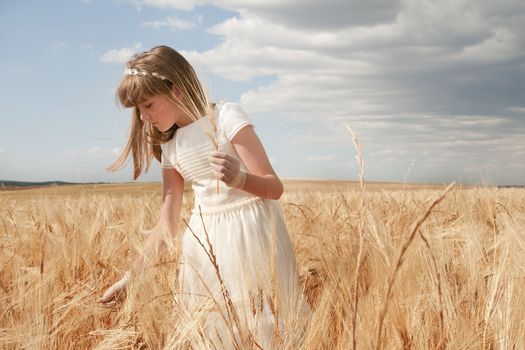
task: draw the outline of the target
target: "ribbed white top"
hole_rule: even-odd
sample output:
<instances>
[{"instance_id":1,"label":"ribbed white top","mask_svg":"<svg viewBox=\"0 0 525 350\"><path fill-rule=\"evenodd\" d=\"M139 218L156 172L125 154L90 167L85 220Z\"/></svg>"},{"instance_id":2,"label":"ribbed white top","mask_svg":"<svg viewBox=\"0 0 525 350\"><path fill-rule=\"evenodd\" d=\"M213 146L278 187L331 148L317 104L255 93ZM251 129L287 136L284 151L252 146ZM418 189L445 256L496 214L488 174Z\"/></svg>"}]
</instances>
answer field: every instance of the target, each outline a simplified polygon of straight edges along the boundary
<instances>
[{"instance_id":1,"label":"ribbed white top","mask_svg":"<svg viewBox=\"0 0 525 350\"><path fill-rule=\"evenodd\" d=\"M228 187L225 183L219 180L219 194L217 194L217 180L212 178L212 170L208 158L213 151L213 147L210 140L204 132L212 130L209 118L202 118L201 120L191 123L177 130L173 138L167 143L161 145L162 151L162 168L175 168L186 181L191 181L195 196L195 208L199 205L203 207L218 207L255 197L251 194L240 190ZM217 106L213 115L217 126L217 137L219 145L219 151L226 152L240 160L242 170L249 172L247 168L240 158L234 147L230 142L240 129L248 125L253 125L250 119L238 105L233 103L222 103Z\"/></svg>"}]
</instances>

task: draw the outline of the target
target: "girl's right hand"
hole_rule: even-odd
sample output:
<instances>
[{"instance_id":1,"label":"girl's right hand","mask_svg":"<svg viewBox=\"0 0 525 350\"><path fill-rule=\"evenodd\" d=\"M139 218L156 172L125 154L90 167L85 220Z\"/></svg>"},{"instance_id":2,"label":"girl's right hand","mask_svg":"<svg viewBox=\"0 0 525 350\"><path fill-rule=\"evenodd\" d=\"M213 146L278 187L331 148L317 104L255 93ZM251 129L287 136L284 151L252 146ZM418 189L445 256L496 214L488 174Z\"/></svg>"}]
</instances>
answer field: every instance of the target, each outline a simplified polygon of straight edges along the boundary
<instances>
[{"instance_id":1,"label":"girl's right hand","mask_svg":"<svg viewBox=\"0 0 525 350\"><path fill-rule=\"evenodd\" d=\"M117 282L107 289L103 295L98 301L105 307L111 308L120 300L125 297L126 288L131 276L131 272L127 271L122 279Z\"/></svg>"}]
</instances>

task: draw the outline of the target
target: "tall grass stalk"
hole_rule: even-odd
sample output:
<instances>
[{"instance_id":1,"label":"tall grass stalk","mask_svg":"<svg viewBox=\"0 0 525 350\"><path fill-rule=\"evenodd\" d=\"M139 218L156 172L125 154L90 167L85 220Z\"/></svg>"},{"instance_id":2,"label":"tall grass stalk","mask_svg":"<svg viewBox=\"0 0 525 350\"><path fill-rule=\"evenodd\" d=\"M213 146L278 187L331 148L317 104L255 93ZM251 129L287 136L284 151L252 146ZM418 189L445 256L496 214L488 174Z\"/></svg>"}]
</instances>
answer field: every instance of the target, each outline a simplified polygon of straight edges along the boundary
<instances>
[{"instance_id":1,"label":"tall grass stalk","mask_svg":"<svg viewBox=\"0 0 525 350\"><path fill-rule=\"evenodd\" d=\"M418 219L408 237L402 246L394 265L394 269L389 280L386 294L384 298L384 303L379 313L379 319L377 329L376 346L376 350L380 349L381 345L381 337L384 319L388 310L389 302L391 298L392 289L402 265L404 261L403 259L407 250L413 241L418 230L421 225L427 218L430 214L433 208L444 199L447 193L454 187L455 183L451 183L438 198L435 199L428 207L424 214Z\"/></svg>"},{"instance_id":2,"label":"tall grass stalk","mask_svg":"<svg viewBox=\"0 0 525 350\"><path fill-rule=\"evenodd\" d=\"M363 232L365 217L365 192L364 169L364 161L363 161L361 148L356 133L348 125L346 126L352 136L352 140L356 150L356 157L359 167L359 182L361 191L360 194L359 215L358 234L359 243L356 260L356 265L354 275L353 303L352 322L352 349L357 349L356 330L359 295L359 278L361 271L361 267L364 236Z\"/></svg>"}]
</instances>

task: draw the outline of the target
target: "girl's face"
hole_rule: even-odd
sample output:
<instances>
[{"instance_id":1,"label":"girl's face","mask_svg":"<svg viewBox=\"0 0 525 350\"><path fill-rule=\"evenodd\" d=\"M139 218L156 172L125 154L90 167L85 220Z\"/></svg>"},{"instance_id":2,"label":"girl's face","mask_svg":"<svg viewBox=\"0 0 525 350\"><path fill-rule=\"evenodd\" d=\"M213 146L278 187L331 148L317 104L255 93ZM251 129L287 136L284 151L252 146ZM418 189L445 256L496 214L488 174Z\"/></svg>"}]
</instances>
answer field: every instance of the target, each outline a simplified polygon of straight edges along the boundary
<instances>
[{"instance_id":1,"label":"girl's face","mask_svg":"<svg viewBox=\"0 0 525 350\"><path fill-rule=\"evenodd\" d=\"M178 106L166 96L160 95L156 96L153 96L147 99L138 105L141 120L151 124L160 131L167 131L175 124L180 126L186 122L187 118Z\"/></svg>"}]
</instances>

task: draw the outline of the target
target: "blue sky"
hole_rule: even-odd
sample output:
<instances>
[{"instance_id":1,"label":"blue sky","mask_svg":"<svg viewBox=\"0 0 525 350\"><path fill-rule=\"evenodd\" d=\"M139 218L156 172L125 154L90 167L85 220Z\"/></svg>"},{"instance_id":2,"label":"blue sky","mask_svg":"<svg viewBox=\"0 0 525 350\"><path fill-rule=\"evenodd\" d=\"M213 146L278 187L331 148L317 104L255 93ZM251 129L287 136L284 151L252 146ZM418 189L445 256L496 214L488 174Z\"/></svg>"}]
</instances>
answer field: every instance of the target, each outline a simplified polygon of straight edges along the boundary
<instances>
[{"instance_id":1,"label":"blue sky","mask_svg":"<svg viewBox=\"0 0 525 350\"><path fill-rule=\"evenodd\" d=\"M130 111L118 109L113 94L129 55L160 44L170 45L183 53L197 70L214 99L239 102L251 117L279 176L286 178L356 179L358 172L354 156L355 152L346 123L356 131L362 146L366 179L375 181L525 184L525 4L521 1L458 0L430 1L417 0L241 1L167 0L13 1L0 2L0 62L3 70L0 88L0 179L28 181L62 180L69 181L131 181L130 167L113 174L106 171L126 141ZM140 180L160 181L160 167L156 164Z\"/></svg>"}]
</instances>

